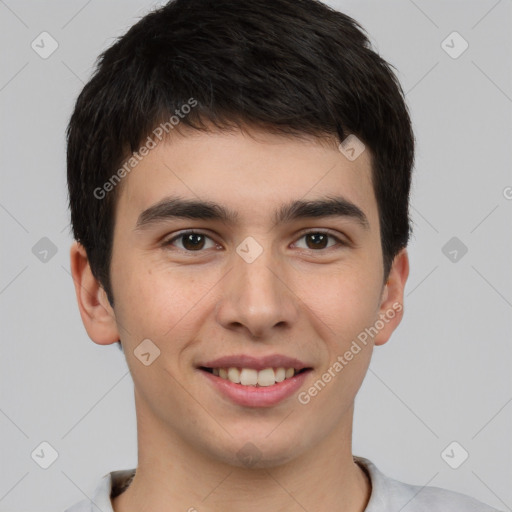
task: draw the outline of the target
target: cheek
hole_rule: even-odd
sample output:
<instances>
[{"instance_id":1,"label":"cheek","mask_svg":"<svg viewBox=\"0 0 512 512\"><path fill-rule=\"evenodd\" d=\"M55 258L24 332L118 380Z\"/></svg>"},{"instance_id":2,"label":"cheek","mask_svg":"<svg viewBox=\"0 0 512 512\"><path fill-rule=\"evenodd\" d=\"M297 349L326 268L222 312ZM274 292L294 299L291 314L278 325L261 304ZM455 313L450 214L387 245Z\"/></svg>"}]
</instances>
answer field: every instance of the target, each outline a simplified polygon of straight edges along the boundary
<instances>
[{"instance_id":1,"label":"cheek","mask_svg":"<svg viewBox=\"0 0 512 512\"><path fill-rule=\"evenodd\" d=\"M325 271L312 272L309 274L296 272L295 276L297 295L304 303L328 328L328 338L336 340L335 344L346 342L348 337L356 335L368 325L372 323L378 310L381 286L379 281L381 277L379 272L371 271L372 266L359 262L355 263L347 263L334 268L330 268Z\"/></svg>"},{"instance_id":2,"label":"cheek","mask_svg":"<svg viewBox=\"0 0 512 512\"><path fill-rule=\"evenodd\" d=\"M117 275L120 300L116 309L116 317L127 326L134 344L140 339L149 338L167 348L169 339L175 340L183 332L189 331L188 324L202 320L201 313L204 308L202 301L218 279L217 275L207 271L193 272L185 267L171 266L161 258L145 258L141 256L140 260L125 266L125 270Z\"/></svg>"},{"instance_id":3,"label":"cheek","mask_svg":"<svg viewBox=\"0 0 512 512\"><path fill-rule=\"evenodd\" d=\"M367 281L352 272L340 272L333 276L315 280L323 286L312 291L305 297L304 302L310 312L311 322L316 323L317 334L321 337L324 354L322 365L312 386L305 391L304 401L310 400L315 411L322 411L324 424L323 428L338 421L351 405L366 375L372 354L373 346L372 339L365 334L365 329L373 325L378 307L378 287L375 279Z\"/></svg>"}]
</instances>

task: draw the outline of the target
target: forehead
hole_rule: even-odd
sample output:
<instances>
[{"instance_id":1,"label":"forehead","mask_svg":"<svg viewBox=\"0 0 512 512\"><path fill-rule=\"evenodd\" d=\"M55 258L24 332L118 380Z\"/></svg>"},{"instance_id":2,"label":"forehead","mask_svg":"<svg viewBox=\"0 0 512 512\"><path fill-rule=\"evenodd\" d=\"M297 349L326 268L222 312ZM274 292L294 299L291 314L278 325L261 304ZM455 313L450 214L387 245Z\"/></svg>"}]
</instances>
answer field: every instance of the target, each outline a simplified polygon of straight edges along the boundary
<instances>
[{"instance_id":1,"label":"forehead","mask_svg":"<svg viewBox=\"0 0 512 512\"><path fill-rule=\"evenodd\" d=\"M342 196L362 209L372 224L377 211L371 176L372 155L367 149L351 162L339 149L335 139L318 139L310 136L292 137L256 130L250 132L234 131L218 131L206 132L194 130L185 130L159 143L144 156L123 180L116 211L124 213L120 218L132 217L169 196L177 196L200 200L211 200L239 213L238 219L274 218L275 209L269 206L288 203L292 200L309 200L333 195Z\"/></svg>"}]
</instances>

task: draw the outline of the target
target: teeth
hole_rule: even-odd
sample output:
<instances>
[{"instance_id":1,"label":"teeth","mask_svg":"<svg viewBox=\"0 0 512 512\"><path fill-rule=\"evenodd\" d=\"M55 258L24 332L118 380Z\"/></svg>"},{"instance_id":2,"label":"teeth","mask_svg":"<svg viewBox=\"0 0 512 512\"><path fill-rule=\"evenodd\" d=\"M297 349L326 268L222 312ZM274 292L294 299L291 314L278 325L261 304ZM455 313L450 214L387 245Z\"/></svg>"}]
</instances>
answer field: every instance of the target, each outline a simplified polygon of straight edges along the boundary
<instances>
[{"instance_id":1,"label":"teeth","mask_svg":"<svg viewBox=\"0 0 512 512\"><path fill-rule=\"evenodd\" d=\"M282 382L286 377L286 371L285 369L281 367L282 368L277 368L275 372L275 381L278 382Z\"/></svg>"},{"instance_id":2,"label":"teeth","mask_svg":"<svg viewBox=\"0 0 512 512\"><path fill-rule=\"evenodd\" d=\"M256 386L263 387L270 386L283 381L294 376L295 374L295 368L290 368L286 369L282 367L276 368L267 368L260 371L254 370L256 369L231 367L229 368L213 368L213 374L237 384L248 386Z\"/></svg>"},{"instance_id":3,"label":"teeth","mask_svg":"<svg viewBox=\"0 0 512 512\"><path fill-rule=\"evenodd\" d=\"M257 382L259 386L267 386L274 385L275 383L275 374L273 368L268 368L258 372L257 377Z\"/></svg>"},{"instance_id":4,"label":"teeth","mask_svg":"<svg viewBox=\"0 0 512 512\"><path fill-rule=\"evenodd\" d=\"M243 385L256 385L258 381L258 371L257 371L253 369L249 369L243 368L240 373L240 383Z\"/></svg>"},{"instance_id":5,"label":"teeth","mask_svg":"<svg viewBox=\"0 0 512 512\"><path fill-rule=\"evenodd\" d=\"M241 381L241 372L237 369L239 368L230 367L232 368L229 368L227 373L227 377L231 382L236 383L240 383Z\"/></svg>"}]
</instances>

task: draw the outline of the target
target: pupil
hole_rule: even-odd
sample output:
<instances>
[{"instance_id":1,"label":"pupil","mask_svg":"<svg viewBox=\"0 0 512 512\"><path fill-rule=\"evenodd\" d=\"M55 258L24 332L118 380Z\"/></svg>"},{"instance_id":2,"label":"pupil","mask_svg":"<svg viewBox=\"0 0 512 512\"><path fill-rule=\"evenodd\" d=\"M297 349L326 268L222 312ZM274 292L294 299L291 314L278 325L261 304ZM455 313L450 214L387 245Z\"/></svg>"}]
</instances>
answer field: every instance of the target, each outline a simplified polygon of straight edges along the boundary
<instances>
[{"instance_id":1,"label":"pupil","mask_svg":"<svg viewBox=\"0 0 512 512\"><path fill-rule=\"evenodd\" d=\"M187 235L184 235L184 247L188 249L196 249L201 248L204 244L204 240L203 235L194 233L191 233Z\"/></svg>"},{"instance_id":2,"label":"pupil","mask_svg":"<svg viewBox=\"0 0 512 512\"><path fill-rule=\"evenodd\" d=\"M319 247L323 248L325 247L325 243L327 240L327 236L324 234L318 233L308 234L309 239L314 241L313 242L314 248L318 248Z\"/></svg>"}]
</instances>

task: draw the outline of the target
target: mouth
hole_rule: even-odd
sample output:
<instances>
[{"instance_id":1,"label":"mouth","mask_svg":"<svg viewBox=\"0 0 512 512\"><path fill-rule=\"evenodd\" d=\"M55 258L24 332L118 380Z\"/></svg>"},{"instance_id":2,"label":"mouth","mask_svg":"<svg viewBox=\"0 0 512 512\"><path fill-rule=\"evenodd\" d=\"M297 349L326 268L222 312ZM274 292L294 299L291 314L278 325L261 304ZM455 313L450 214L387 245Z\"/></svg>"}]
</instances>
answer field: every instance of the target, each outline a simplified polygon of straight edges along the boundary
<instances>
[{"instance_id":1,"label":"mouth","mask_svg":"<svg viewBox=\"0 0 512 512\"><path fill-rule=\"evenodd\" d=\"M309 367L298 368L288 367L267 367L260 370L253 368L230 366L215 367L207 366L201 366L196 369L205 379L205 383L230 403L249 408L269 408L277 405L293 396L304 386L306 380L313 370Z\"/></svg>"},{"instance_id":2,"label":"mouth","mask_svg":"<svg viewBox=\"0 0 512 512\"><path fill-rule=\"evenodd\" d=\"M280 354L271 354L255 356L246 354L237 354L219 357L213 360L197 362L196 370L206 379L205 383L221 396L231 403L246 407L272 407L294 395L304 384L306 380L313 371L313 367L298 359Z\"/></svg>"},{"instance_id":3,"label":"mouth","mask_svg":"<svg viewBox=\"0 0 512 512\"><path fill-rule=\"evenodd\" d=\"M200 366L199 369L220 378L228 381L233 384L241 386L262 387L269 387L294 378L296 376L312 370L310 367L306 367L298 369L291 367L275 367L277 368L270 367L259 370L253 368L231 367L212 367Z\"/></svg>"}]
</instances>

